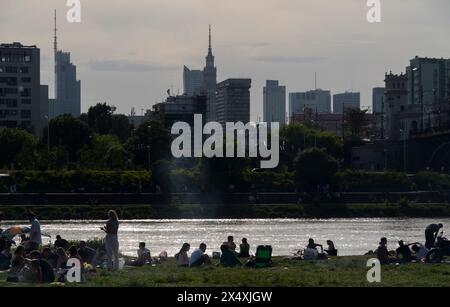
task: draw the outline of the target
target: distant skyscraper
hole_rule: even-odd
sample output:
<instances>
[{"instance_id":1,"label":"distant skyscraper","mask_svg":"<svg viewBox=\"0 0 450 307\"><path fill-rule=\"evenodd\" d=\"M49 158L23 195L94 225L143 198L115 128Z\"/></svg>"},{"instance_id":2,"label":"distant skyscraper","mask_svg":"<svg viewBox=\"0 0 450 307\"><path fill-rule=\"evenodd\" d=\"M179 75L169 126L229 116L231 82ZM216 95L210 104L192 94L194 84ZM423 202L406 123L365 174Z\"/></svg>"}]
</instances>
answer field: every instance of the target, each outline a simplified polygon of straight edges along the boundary
<instances>
[{"instance_id":1,"label":"distant skyscraper","mask_svg":"<svg viewBox=\"0 0 450 307\"><path fill-rule=\"evenodd\" d=\"M264 122L270 123L271 122L279 122L280 126L286 124L286 86L279 86L279 81L267 80L266 85L263 90L263 102Z\"/></svg>"},{"instance_id":2,"label":"distant skyscraper","mask_svg":"<svg viewBox=\"0 0 450 307\"><path fill-rule=\"evenodd\" d=\"M214 60L215 59L212 53L212 46L211 29L211 25L209 28L209 44L208 53L206 57L206 65L203 71L204 88L207 98L207 121L216 121L216 105L215 101L216 99L217 73L217 68L215 67Z\"/></svg>"},{"instance_id":3,"label":"distant skyscraper","mask_svg":"<svg viewBox=\"0 0 450 307\"><path fill-rule=\"evenodd\" d=\"M323 113L331 113L331 92L324 90L319 89L306 92L292 93L289 94L289 105L290 117L294 113L304 113L305 108L311 108L314 112Z\"/></svg>"},{"instance_id":4,"label":"distant skyscraper","mask_svg":"<svg viewBox=\"0 0 450 307\"><path fill-rule=\"evenodd\" d=\"M251 79L228 79L216 85L217 86L216 107L216 121L224 125L227 122L242 122L246 125L250 120L250 97Z\"/></svg>"},{"instance_id":5,"label":"distant skyscraper","mask_svg":"<svg viewBox=\"0 0 450 307\"><path fill-rule=\"evenodd\" d=\"M383 87L376 87L378 88L373 88L372 103L372 110L373 114L380 114L384 113L384 102L385 88Z\"/></svg>"},{"instance_id":6,"label":"distant skyscraper","mask_svg":"<svg viewBox=\"0 0 450 307\"><path fill-rule=\"evenodd\" d=\"M333 113L338 114L343 114L344 109L351 108L356 109L360 109L361 106L360 101L360 93L346 92L345 93L335 94L333 97Z\"/></svg>"},{"instance_id":7,"label":"distant skyscraper","mask_svg":"<svg viewBox=\"0 0 450 307\"><path fill-rule=\"evenodd\" d=\"M55 99L51 99L49 103L49 114L50 118L53 118L63 114L70 114L75 117L78 117L81 113L81 82L77 80L76 71L76 66L71 63L70 57L70 53L57 50L56 21L56 10L55 13L55 24L54 49L55 71Z\"/></svg>"},{"instance_id":8,"label":"distant skyscraper","mask_svg":"<svg viewBox=\"0 0 450 307\"><path fill-rule=\"evenodd\" d=\"M406 68L408 97L408 104L415 105L426 105L444 103L448 100L450 95L448 91L448 81L450 77L450 59L423 58L417 57L410 61L410 66Z\"/></svg>"},{"instance_id":9,"label":"distant skyscraper","mask_svg":"<svg viewBox=\"0 0 450 307\"><path fill-rule=\"evenodd\" d=\"M199 70L190 70L188 67L184 66L183 79L184 90L184 94L190 97L201 93L202 91L203 86L204 82L204 75L203 71Z\"/></svg>"},{"instance_id":10,"label":"distant skyscraper","mask_svg":"<svg viewBox=\"0 0 450 307\"><path fill-rule=\"evenodd\" d=\"M46 117L48 113L48 87L40 85L40 49L35 46L25 46L18 42L10 44L0 44L0 128L10 128L21 127L33 130L36 134L40 135L44 127L47 123Z\"/></svg>"}]
</instances>

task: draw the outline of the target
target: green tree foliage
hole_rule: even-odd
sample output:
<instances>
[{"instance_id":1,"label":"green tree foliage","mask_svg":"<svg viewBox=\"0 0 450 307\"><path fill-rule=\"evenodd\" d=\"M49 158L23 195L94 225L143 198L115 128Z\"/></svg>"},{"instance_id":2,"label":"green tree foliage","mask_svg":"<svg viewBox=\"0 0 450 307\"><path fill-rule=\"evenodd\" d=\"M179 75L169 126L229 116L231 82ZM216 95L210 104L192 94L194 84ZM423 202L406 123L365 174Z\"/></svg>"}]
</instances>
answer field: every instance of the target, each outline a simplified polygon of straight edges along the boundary
<instances>
[{"instance_id":1,"label":"green tree foliage","mask_svg":"<svg viewBox=\"0 0 450 307\"><path fill-rule=\"evenodd\" d=\"M344 139L350 138L352 140L356 140L364 138L366 136L365 134L368 130L369 121L368 114L368 109L364 110L353 108L347 108L344 112L344 120L343 124L344 134Z\"/></svg>"},{"instance_id":2,"label":"green tree foliage","mask_svg":"<svg viewBox=\"0 0 450 307\"><path fill-rule=\"evenodd\" d=\"M79 151L78 155L79 167L82 169L105 170L122 170L126 168L129 160L129 154L115 135L94 135L93 141L91 146L85 146Z\"/></svg>"},{"instance_id":3,"label":"green tree foliage","mask_svg":"<svg viewBox=\"0 0 450 307\"><path fill-rule=\"evenodd\" d=\"M149 169L152 164L160 160L171 160L171 152L170 147L172 138L168 131L157 121L150 121L152 122L147 122L139 126L132 134L125 145L126 150L132 154L134 164L138 167ZM150 149L150 155L149 152L149 147Z\"/></svg>"},{"instance_id":4,"label":"green tree foliage","mask_svg":"<svg viewBox=\"0 0 450 307\"><path fill-rule=\"evenodd\" d=\"M303 151L309 148L325 148L329 154L338 159L342 159L343 155L343 144L341 139L336 134L329 132L325 132L315 129L309 128L303 125L297 124L291 124L283 127L280 132L280 140L281 148L280 157L281 163L287 165L290 170L294 168L293 162L299 151Z\"/></svg>"},{"instance_id":5,"label":"green tree foliage","mask_svg":"<svg viewBox=\"0 0 450 307\"><path fill-rule=\"evenodd\" d=\"M17 128L12 129L4 129L0 131L0 168L27 169L31 169L36 165L34 165L38 140L34 135L24 130Z\"/></svg>"},{"instance_id":6,"label":"green tree foliage","mask_svg":"<svg viewBox=\"0 0 450 307\"><path fill-rule=\"evenodd\" d=\"M114 114L116 108L105 103L99 103L94 106L90 107L87 114L82 117L86 120L90 128L95 132L102 135L111 134L117 136L121 142L125 142L131 135L132 127L129 122L127 116L119 114Z\"/></svg>"},{"instance_id":7,"label":"green tree foliage","mask_svg":"<svg viewBox=\"0 0 450 307\"><path fill-rule=\"evenodd\" d=\"M335 174L338 170L338 162L323 149L308 149L298 154L295 160L295 179L300 189L310 192L316 192L319 186L323 186L331 184Z\"/></svg>"},{"instance_id":8,"label":"green tree foliage","mask_svg":"<svg viewBox=\"0 0 450 307\"><path fill-rule=\"evenodd\" d=\"M65 148L69 154L70 161L76 161L78 151L85 146L90 146L92 136L91 131L88 125L80 119L72 117L71 115L62 115L50 121L50 143L52 147L56 146L61 146ZM47 144L47 133L44 134L43 144Z\"/></svg>"}]
</instances>

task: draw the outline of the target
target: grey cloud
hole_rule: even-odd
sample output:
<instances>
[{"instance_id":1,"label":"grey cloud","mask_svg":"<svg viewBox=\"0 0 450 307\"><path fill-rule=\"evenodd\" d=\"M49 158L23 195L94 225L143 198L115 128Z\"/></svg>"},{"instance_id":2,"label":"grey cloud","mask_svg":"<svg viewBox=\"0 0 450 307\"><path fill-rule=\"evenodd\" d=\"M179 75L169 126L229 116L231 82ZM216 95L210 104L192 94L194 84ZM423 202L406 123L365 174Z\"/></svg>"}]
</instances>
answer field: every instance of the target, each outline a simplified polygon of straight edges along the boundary
<instances>
[{"instance_id":1,"label":"grey cloud","mask_svg":"<svg viewBox=\"0 0 450 307\"><path fill-rule=\"evenodd\" d=\"M93 60L86 63L89 69L96 71L111 71L134 72L150 72L159 71L172 70L181 69L177 66L172 66L156 64L156 63L142 61L142 62L137 61L119 60Z\"/></svg>"}]
</instances>

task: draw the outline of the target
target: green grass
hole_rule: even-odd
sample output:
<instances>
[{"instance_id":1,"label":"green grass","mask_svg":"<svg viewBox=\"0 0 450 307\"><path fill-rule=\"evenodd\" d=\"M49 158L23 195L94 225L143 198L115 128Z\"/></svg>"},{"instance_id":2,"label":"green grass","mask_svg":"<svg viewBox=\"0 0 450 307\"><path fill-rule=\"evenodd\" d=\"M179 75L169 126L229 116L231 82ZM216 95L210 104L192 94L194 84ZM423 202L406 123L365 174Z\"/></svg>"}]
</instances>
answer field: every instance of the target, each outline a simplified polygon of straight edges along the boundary
<instances>
[{"instance_id":1,"label":"green grass","mask_svg":"<svg viewBox=\"0 0 450 307\"><path fill-rule=\"evenodd\" d=\"M89 277L86 283L78 286L97 287L244 287L358 287L450 287L450 264L441 264L437 265L425 264L391 265L382 267L382 282L378 284L368 284L366 277L368 269L366 265L367 257L343 257L325 261L310 262L278 258L274 259L274 267L265 269L233 268L226 268L215 266L192 269L184 268L178 268L175 264L173 259L156 267L148 266L141 268L127 268L120 272L116 273L101 271ZM4 283L4 276L0 275L0 286L14 286Z\"/></svg>"}]
</instances>

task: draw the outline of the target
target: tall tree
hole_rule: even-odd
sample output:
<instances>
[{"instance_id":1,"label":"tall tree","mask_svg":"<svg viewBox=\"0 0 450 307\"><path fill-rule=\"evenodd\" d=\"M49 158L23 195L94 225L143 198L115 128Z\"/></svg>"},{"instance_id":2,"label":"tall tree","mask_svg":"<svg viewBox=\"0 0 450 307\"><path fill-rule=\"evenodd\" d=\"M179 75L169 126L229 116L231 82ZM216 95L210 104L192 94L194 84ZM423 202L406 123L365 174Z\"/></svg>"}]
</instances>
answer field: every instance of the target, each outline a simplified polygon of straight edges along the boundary
<instances>
[{"instance_id":1,"label":"tall tree","mask_svg":"<svg viewBox=\"0 0 450 307\"><path fill-rule=\"evenodd\" d=\"M68 152L71 161L76 161L77 153L83 146L91 144L92 134L88 125L83 121L70 115L62 115L50 121L49 130L50 128L50 142L51 146L64 146ZM43 141L44 145L47 141L47 135L45 135Z\"/></svg>"},{"instance_id":2,"label":"tall tree","mask_svg":"<svg viewBox=\"0 0 450 307\"><path fill-rule=\"evenodd\" d=\"M313 148L304 151L300 153L295 160L295 178L297 183L301 190L312 192L317 192L317 188L331 183L334 176L338 170L338 162L323 149L317 149Z\"/></svg>"},{"instance_id":3,"label":"tall tree","mask_svg":"<svg viewBox=\"0 0 450 307\"><path fill-rule=\"evenodd\" d=\"M20 128L13 128L9 129L2 129L0 132L0 167L14 168L19 169L28 169L33 168L35 159L38 140L34 135Z\"/></svg>"}]
</instances>

